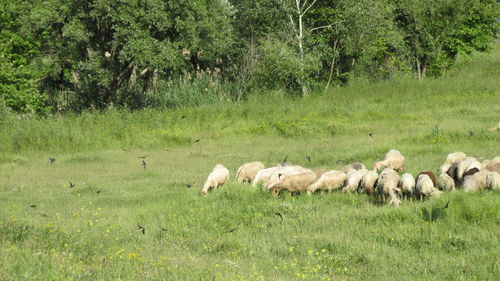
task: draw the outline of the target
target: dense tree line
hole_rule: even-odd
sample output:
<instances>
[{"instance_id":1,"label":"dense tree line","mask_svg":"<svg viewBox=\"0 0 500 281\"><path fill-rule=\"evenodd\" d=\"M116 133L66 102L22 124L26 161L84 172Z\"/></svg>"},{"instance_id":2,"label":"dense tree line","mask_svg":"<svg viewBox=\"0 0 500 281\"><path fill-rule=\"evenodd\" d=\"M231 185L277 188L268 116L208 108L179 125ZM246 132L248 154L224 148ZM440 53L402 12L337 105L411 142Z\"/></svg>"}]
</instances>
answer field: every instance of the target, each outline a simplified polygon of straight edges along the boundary
<instances>
[{"instance_id":1,"label":"dense tree line","mask_svg":"<svg viewBox=\"0 0 500 281\"><path fill-rule=\"evenodd\" d=\"M290 95L307 95L309 91L346 83L353 77L362 76L371 79L388 79L397 74L412 74L421 79L427 76L439 76L452 65L458 55L488 50L496 34L499 7L494 0L334 0L175 0L45 0L4 0L0 5L0 105L18 112L78 111L88 108L103 109L114 105L134 108L192 105L223 100L242 100L249 94L279 89Z\"/></svg>"}]
</instances>

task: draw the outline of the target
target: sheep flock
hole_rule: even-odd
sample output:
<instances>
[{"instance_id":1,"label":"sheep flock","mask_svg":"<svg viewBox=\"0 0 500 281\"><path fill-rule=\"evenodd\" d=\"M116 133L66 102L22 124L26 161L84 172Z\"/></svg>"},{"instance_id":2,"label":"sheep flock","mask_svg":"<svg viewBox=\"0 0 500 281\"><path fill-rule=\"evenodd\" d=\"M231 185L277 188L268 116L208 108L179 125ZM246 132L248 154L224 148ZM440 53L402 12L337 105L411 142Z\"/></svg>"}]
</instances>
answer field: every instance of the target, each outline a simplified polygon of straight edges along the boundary
<instances>
[{"instance_id":1,"label":"sheep flock","mask_svg":"<svg viewBox=\"0 0 500 281\"><path fill-rule=\"evenodd\" d=\"M252 187L262 186L263 189L270 192L272 196L277 196L282 190L295 195L304 191L311 195L321 190L330 192L337 190L352 193L365 193L393 206L399 206L403 200L422 199L441 195L446 191L452 191L460 187L466 192L472 192L486 189L493 190L500 190L500 156L480 162L475 158L468 156L462 152L455 152L448 154L444 162L437 171L439 177L429 170L420 172L415 177L411 174L406 172L405 158L399 150L391 149L382 161L375 162L372 170L368 170L364 164L355 162L338 170L332 170L320 169L315 171L301 166L291 164L287 159L275 166L266 168L261 161L246 163L239 167L236 174L236 181L243 184L250 183ZM229 170L221 164L217 164L209 175L199 195L207 195L209 191L219 187L228 182L229 178Z\"/></svg>"}]
</instances>

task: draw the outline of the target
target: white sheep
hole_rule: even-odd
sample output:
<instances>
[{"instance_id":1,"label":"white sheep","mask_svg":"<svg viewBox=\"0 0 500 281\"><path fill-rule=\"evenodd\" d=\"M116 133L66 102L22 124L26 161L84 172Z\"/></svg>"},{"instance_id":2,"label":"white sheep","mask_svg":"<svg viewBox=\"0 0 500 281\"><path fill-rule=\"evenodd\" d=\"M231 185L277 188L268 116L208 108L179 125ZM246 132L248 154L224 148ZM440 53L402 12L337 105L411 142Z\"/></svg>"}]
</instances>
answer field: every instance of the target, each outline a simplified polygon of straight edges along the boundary
<instances>
[{"instance_id":1,"label":"white sheep","mask_svg":"<svg viewBox=\"0 0 500 281\"><path fill-rule=\"evenodd\" d=\"M479 170L481 169L481 163L477 161L477 159L473 157L466 157L465 159L458 163L456 175L455 174L456 178L454 178L458 181L463 182L463 174L467 171L476 168Z\"/></svg>"},{"instance_id":2,"label":"white sheep","mask_svg":"<svg viewBox=\"0 0 500 281\"><path fill-rule=\"evenodd\" d=\"M455 190L455 183L452 177L451 178L448 174L444 173L445 174L441 174L438 181L438 187L442 190L446 190L451 191Z\"/></svg>"},{"instance_id":3,"label":"white sheep","mask_svg":"<svg viewBox=\"0 0 500 281\"><path fill-rule=\"evenodd\" d=\"M447 172L450 168L452 164L461 162L463 160L466 158L466 154L462 152L455 152L448 154L446 159L444 163L441 166L439 170L441 174L443 174Z\"/></svg>"},{"instance_id":4,"label":"white sheep","mask_svg":"<svg viewBox=\"0 0 500 281\"><path fill-rule=\"evenodd\" d=\"M486 185L488 189L493 190L500 190L500 174L496 172L488 172L487 174L486 181Z\"/></svg>"},{"instance_id":5,"label":"white sheep","mask_svg":"<svg viewBox=\"0 0 500 281\"><path fill-rule=\"evenodd\" d=\"M435 176L434 176L432 172L428 171L424 171L419 174L416 179L415 191L418 197L419 197L421 201L425 195L425 197L437 196L441 195L443 192L438 190L435 186L436 182Z\"/></svg>"},{"instance_id":6,"label":"white sheep","mask_svg":"<svg viewBox=\"0 0 500 281\"><path fill-rule=\"evenodd\" d=\"M340 171L341 171L347 174L351 174L351 173L361 169L366 169L365 165L359 162L356 162L352 163L343 167Z\"/></svg>"},{"instance_id":7,"label":"white sheep","mask_svg":"<svg viewBox=\"0 0 500 281\"><path fill-rule=\"evenodd\" d=\"M359 191L364 193L371 194L374 192L379 175L374 171L367 171L363 176L359 184Z\"/></svg>"},{"instance_id":8,"label":"white sheep","mask_svg":"<svg viewBox=\"0 0 500 281\"><path fill-rule=\"evenodd\" d=\"M373 171L378 171L380 168L385 167L390 168L397 171L402 171L406 170L405 163L405 159L401 152L397 150L393 149L391 149L385 156L384 160L382 161L377 162L374 164Z\"/></svg>"},{"instance_id":9,"label":"white sheep","mask_svg":"<svg viewBox=\"0 0 500 281\"><path fill-rule=\"evenodd\" d=\"M462 185L465 192L471 192L478 191L484 189L486 189L487 185L486 179L489 172L485 170L481 171L477 170L474 174L470 174L465 176Z\"/></svg>"},{"instance_id":10,"label":"white sheep","mask_svg":"<svg viewBox=\"0 0 500 281\"><path fill-rule=\"evenodd\" d=\"M200 192L201 195L205 195L212 189L219 188L217 187L221 186L226 183L229 175L229 170L222 165L221 164L217 164L209 175L201 191Z\"/></svg>"},{"instance_id":11,"label":"white sheep","mask_svg":"<svg viewBox=\"0 0 500 281\"><path fill-rule=\"evenodd\" d=\"M240 183L248 182L252 182L258 172L259 171L265 168L265 166L262 162L258 161L254 161L256 162L252 162L244 164L238 168L236 176L236 180Z\"/></svg>"},{"instance_id":12,"label":"white sheep","mask_svg":"<svg viewBox=\"0 0 500 281\"><path fill-rule=\"evenodd\" d=\"M399 206L401 201L400 201L396 193L401 192L397 186L400 178L397 172L390 168L385 168L380 175L378 179L376 189L379 196L381 196L384 201L388 198L390 199L389 204L392 205Z\"/></svg>"},{"instance_id":13,"label":"white sheep","mask_svg":"<svg viewBox=\"0 0 500 281\"><path fill-rule=\"evenodd\" d=\"M400 188L402 192L404 198L408 198L414 195L415 191L415 180L413 176L409 173L404 173L403 176L402 174L398 183L398 188Z\"/></svg>"},{"instance_id":14,"label":"white sheep","mask_svg":"<svg viewBox=\"0 0 500 281\"><path fill-rule=\"evenodd\" d=\"M346 181L347 183L345 187L344 187L342 191L347 192L353 192L357 191L358 188L361 180L362 178L368 170L366 169L361 169L352 173Z\"/></svg>"},{"instance_id":15,"label":"white sheep","mask_svg":"<svg viewBox=\"0 0 500 281\"><path fill-rule=\"evenodd\" d=\"M500 156L497 156L490 160L484 160L481 164L482 169L485 169L491 171L495 171L498 173L500 173Z\"/></svg>"},{"instance_id":16,"label":"white sheep","mask_svg":"<svg viewBox=\"0 0 500 281\"><path fill-rule=\"evenodd\" d=\"M258 184L262 182L267 182L272 172L280 168L281 167L271 167L269 168L263 169L258 171L252 182L252 187L256 187L257 185Z\"/></svg>"},{"instance_id":17,"label":"white sheep","mask_svg":"<svg viewBox=\"0 0 500 281\"><path fill-rule=\"evenodd\" d=\"M283 176L284 175L292 174L296 174L304 172L312 172L311 170L297 165L293 166L287 166L281 167L273 171L272 172L269 177L267 181L265 181L263 187L269 190L270 190L270 186L275 183L279 181L279 175Z\"/></svg>"},{"instance_id":18,"label":"white sheep","mask_svg":"<svg viewBox=\"0 0 500 281\"><path fill-rule=\"evenodd\" d=\"M283 175L279 177L279 181L271 185L270 188L273 196L277 196L281 190L287 190L290 192L300 192L307 189L307 187L314 183L317 179L316 173L312 172L302 172L304 173Z\"/></svg>"},{"instance_id":19,"label":"white sheep","mask_svg":"<svg viewBox=\"0 0 500 281\"><path fill-rule=\"evenodd\" d=\"M346 174L344 172L336 170L332 170L325 173L320 176L314 183L310 185L307 189L309 195L316 192L318 190L326 190L329 192L338 189L342 187L346 178Z\"/></svg>"}]
</instances>

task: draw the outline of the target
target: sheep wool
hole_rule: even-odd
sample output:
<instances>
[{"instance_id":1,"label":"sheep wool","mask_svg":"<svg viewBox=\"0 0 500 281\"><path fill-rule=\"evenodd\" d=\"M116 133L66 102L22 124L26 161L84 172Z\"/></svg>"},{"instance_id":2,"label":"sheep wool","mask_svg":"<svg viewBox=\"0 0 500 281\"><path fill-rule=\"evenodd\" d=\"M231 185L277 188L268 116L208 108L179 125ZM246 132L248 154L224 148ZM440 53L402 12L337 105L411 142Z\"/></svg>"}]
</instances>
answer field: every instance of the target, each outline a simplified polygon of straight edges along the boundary
<instances>
[{"instance_id":1,"label":"sheep wool","mask_svg":"<svg viewBox=\"0 0 500 281\"><path fill-rule=\"evenodd\" d=\"M287 175L280 176L278 182L271 185L270 187L273 196L277 196L281 190L287 190L290 192L300 192L307 189L307 187L313 183L317 180L317 175L313 172L303 172L303 173Z\"/></svg>"},{"instance_id":2,"label":"sheep wool","mask_svg":"<svg viewBox=\"0 0 500 281\"><path fill-rule=\"evenodd\" d=\"M318 190L326 190L330 192L337 189L341 188L344 183L346 179L346 175L344 172L336 170L331 170L321 175L314 183L307 187L307 192L309 195L316 192Z\"/></svg>"},{"instance_id":3,"label":"sheep wool","mask_svg":"<svg viewBox=\"0 0 500 281\"><path fill-rule=\"evenodd\" d=\"M211 190L219 187L226 183L229 175L229 170L222 165L221 164L217 164L209 175L201 191L200 192L201 195L205 195Z\"/></svg>"},{"instance_id":4,"label":"sheep wool","mask_svg":"<svg viewBox=\"0 0 500 281\"><path fill-rule=\"evenodd\" d=\"M375 163L373 169L374 171L378 171L380 168L385 167L390 168L397 171L403 171L406 169L405 164L405 159L401 152L397 150L393 149L391 149L385 156L385 160L381 161Z\"/></svg>"},{"instance_id":5,"label":"sheep wool","mask_svg":"<svg viewBox=\"0 0 500 281\"><path fill-rule=\"evenodd\" d=\"M265 166L262 162L258 161L254 161L256 162L252 162L244 164L238 168L236 175L236 180L240 183L248 182L251 183L259 171L265 168Z\"/></svg>"}]
</instances>

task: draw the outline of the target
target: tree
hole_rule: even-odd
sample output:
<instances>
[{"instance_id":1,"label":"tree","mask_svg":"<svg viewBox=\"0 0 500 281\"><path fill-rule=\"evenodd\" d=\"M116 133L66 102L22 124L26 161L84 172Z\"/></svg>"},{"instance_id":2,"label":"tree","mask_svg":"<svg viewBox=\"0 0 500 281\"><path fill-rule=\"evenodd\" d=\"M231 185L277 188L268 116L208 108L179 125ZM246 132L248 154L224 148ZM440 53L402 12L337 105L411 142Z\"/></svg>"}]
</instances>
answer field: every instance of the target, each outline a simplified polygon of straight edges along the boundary
<instances>
[{"instance_id":1,"label":"tree","mask_svg":"<svg viewBox=\"0 0 500 281\"><path fill-rule=\"evenodd\" d=\"M415 69L420 80L429 72L433 75L438 75L453 63L458 52L470 53L474 50L486 50L489 43L494 39L496 19L499 15L499 10L494 0L404 0L396 0L394 4L398 7L395 11L397 24L405 36L406 43L411 52Z\"/></svg>"},{"instance_id":2,"label":"tree","mask_svg":"<svg viewBox=\"0 0 500 281\"><path fill-rule=\"evenodd\" d=\"M222 67L231 50L234 41L231 24L232 7L227 1L213 0L173 1L151 0L138 1L134 0L126 1L114 0L110 1L98 0L91 1L77 0L64 1L56 0L35 3L27 20L27 28L34 34L48 30L50 37L43 49L41 55L45 64L51 71L43 80L43 88L49 92L53 100L62 95L64 100L70 99L75 109L89 107L104 108L111 104L122 104L133 106L130 101L141 101L133 96L157 90L158 81L171 79L181 74L217 66Z\"/></svg>"}]
</instances>

